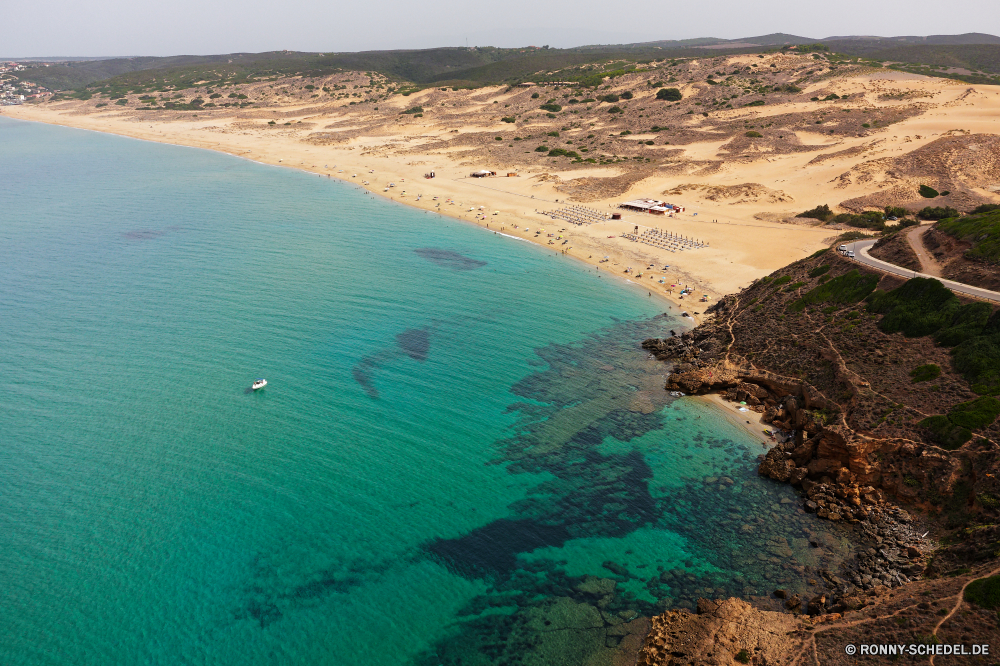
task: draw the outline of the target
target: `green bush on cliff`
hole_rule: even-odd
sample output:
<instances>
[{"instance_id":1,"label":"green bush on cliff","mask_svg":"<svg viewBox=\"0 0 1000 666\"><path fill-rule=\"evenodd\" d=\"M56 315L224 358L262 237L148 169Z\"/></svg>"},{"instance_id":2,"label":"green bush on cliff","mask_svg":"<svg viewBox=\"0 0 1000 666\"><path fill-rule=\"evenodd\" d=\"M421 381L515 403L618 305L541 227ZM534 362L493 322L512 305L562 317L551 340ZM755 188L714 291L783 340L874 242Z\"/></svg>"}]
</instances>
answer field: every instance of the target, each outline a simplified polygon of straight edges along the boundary
<instances>
[{"instance_id":1,"label":"green bush on cliff","mask_svg":"<svg viewBox=\"0 0 1000 666\"><path fill-rule=\"evenodd\" d=\"M1000 264L1000 209L960 218L947 219L936 224L935 228L951 236L971 243L972 245L965 255L969 259L991 263Z\"/></svg>"},{"instance_id":2,"label":"green bush on cliff","mask_svg":"<svg viewBox=\"0 0 1000 666\"><path fill-rule=\"evenodd\" d=\"M974 400L956 405L948 412L948 418L954 424L973 430L986 427L993 423L1000 414L1000 401L993 397L985 396Z\"/></svg>"},{"instance_id":3,"label":"green bush on cliff","mask_svg":"<svg viewBox=\"0 0 1000 666\"><path fill-rule=\"evenodd\" d=\"M986 427L993 423L1000 414L1000 401L992 397L982 397L974 400L956 405L945 415L939 415L920 420L919 425L929 430L932 434L934 440L943 448L947 450L955 450L972 438L972 430Z\"/></svg>"},{"instance_id":4,"label":"green bush on cliff","mask_svg":"<svg viewBox=\"0 0 1000 666\"><path fill-rule=\"evenodd\" d=\"M1000 334L976 336L966 341L952 349L953 365L972 385L973 390L981 394L987 393L996 394L1000 389Z\"/></svg>"},{"instance_id":5,"label":"green bush on cliff","mask_svg":"<svg viewBox=\"0 0 1000 666\"><path fill-rule=\"evenodd\" d=\"M955 450L971 439L972 434L969 429L952 423L947 416L940 415L925 418L918 424L931 432L933 440L946 450Z\"/></svg>"},{"instance_id":6,"label":"green bush on cliff","mask_svg":"<svg viewBox=\"0 0 1000 666\"><path fill-rule=\"evenodd\" d=\"M868 297L868 311L884 315L879 324L879 329L886 333L902 332L906 337L918 337L932 334L949 325L953 319L960 305L958 299L938 280L931 278L912 278L898 288L887 292L877 291Z\"/></svg>"},{"instance_id":7,"label":"green bush on cliff","mask_svg":"<svg viewBox=\"0 0 1000 666\"><path fill-rule=\"evenodd\" d=\"M749 652L745 649L741 649L733 658L740 663L745 664L749 664L751 660L751 656Z\"/></svg>"},{"instance_id":8,"label":"green bush on cliff","mask_svg":"<svg viewBox=\"0 0 1000 666\"><path fill-rule=\"evenodd\" d=\"M810 271L808 275L812 278L818 277L829 271L830 266L828 264L824 264Z\"/></svg>"},{"instance_id":9,"label":"green bush on cliff","mask_svg":"<svg viewBox=\"0 0 1000 666\"><path fill-rule=\"evenodd\" d=\"M871 294L878 282L878 277L871 275L863 275L856 270L852 270L812 289L800 298L789 305L788 309L794 312L801 312L809 305L828 302L838 304L856 303Z\"/></svg>"},{"instance_id":10,"label":"green bush on cliff","mask_svg":"<svg viewBox=\"0 0 1000 666\"><path fill-rule=\"evenodd\" d=\"M941 368L936 364L925 364L915 368L909 373L912 379L912 383L919 383L929 381L935 379L941 375Z\"/></svg>"},{"instance_id":11,"label":"green bush on cliff","mask_svg":"<svg viewBox=\"0 0 1000 666\"><path fill-rule=\"evenodd\" d=\"M985 303L978 302L961 306L957 309L949 326L935 333L935 341L942 346L954 347L981 334L991 315L991 307Z\"/></svg>"},{"instance_id":12,"label":"green bush on cliff","mask_svg":"<svg viewBox=\"0 0 1000 666\"><path fill-rule=\"evenodd\" d=\"M964 595L964 599L969 602L986 609L993 609L1000 608L1000 575L982 578L972 582L965 588Z\"/></svg>"}]
</instances>

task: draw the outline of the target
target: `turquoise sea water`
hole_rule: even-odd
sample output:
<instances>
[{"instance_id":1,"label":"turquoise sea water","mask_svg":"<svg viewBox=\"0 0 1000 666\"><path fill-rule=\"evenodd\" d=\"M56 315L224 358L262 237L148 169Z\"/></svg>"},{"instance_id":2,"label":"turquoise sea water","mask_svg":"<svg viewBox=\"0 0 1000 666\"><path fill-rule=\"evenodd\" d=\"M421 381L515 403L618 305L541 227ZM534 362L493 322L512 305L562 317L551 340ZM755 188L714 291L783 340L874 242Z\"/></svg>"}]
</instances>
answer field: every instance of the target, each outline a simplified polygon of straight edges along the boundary
<instances>
[{"instance_id":1,"label":"turquoise sea water","mask_svg":"<svg viewBox=\"0 0 1000 666\"><path fill-rule=\"evenodd\" d=\"M7 664L608 664L622 638L608 627L704 596L755 595L800 584L803 567L827 564L840 536L800 512L790 490L755 477L761 446L701 403L665 396L662 365L647 358L638 342L679 326L658 302L556 254L467 225L372 198L348 184L203 151L0 119L0 662ZM260 375L270 383L256 394L247 387ZM810 550L810 537L830 547Z\"/></svg>"}]
</instances>

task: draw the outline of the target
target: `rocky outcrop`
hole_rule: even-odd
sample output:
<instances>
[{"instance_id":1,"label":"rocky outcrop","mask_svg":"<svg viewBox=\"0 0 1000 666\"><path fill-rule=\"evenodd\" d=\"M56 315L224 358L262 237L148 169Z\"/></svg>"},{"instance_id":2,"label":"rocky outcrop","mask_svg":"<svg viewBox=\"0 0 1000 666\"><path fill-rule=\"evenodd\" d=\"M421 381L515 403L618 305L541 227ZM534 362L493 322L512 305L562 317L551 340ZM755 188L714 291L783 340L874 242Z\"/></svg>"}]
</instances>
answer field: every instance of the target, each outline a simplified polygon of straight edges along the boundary
<instances>
[{"instance_id":1,"label":"rocky outcrop","mask_svg":"<svg viewBox=\"0 0 1000 666\"><path fill-rule=\"evenodd\" d=\"M788 663L798 645L787 636L800 627L800 621L794 615L755 609L746 602L735 598L722 600L699 599L697 614L681 611L669 611L652 619L652 627L637 661L637 666L700 664L730 666L734 660L763 666Z\"/></svg>"}]
</instances>

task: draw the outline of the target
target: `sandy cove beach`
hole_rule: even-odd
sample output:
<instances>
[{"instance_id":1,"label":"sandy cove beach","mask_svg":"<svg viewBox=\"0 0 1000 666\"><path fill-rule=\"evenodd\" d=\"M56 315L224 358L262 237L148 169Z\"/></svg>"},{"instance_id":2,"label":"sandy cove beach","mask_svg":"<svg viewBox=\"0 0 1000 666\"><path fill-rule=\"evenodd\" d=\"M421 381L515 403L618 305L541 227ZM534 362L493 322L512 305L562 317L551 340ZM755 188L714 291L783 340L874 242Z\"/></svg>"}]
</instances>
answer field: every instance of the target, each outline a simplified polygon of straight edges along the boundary
<instances>
[{"instance_id":1,"label":"sandy cove beach","mask_svg":"<svg viewBox=\"0 0 1000 666\"><path fill-rule=\"evenodd\" d=\"M408 156L361 157L351 148L309 147L292 137L206 133L214 119L201 122L142 123L123 117L65 114L57 107L24 106L4 108L3 116L109 133L141 139L220 151L269 165L293 168L353 183L377 196L458 219L525 240L585 262L609 277L624 280L689 312L694 320L713 301L784 265L816 251L834 233L827 229L774 223L741 216L724 205L699 204L672 218L623 211L623 219L579 227L535 211L558 210L567 200L550 182L535 180L529 171L514 177L470 178L468 168L457 165L432 166ZM638 227L642 230L654 227L709 243L709 247L675 253L620 237ZM589 208L610 214L612 206L627 197L582 204ZM695 296L678 296L685 285L692 288ZM434 169L434 179L424 179L424 172ZM711 297L708 302L698 302L704 293ZM579 171L566 175L580 178ZM663 188L648 188L653 194Z\"/></svg>"},{"instance_id":2,"label":"sandy cove beach","mask_svg":"<svg viewBox=\"0 0 1000 666\"><path fill-rule=\"evenodd\" d=\"M757 441L769 448L774 443L762 432L767 426L761 421L762 414L748 409L744 412L739 411L741 404L727 401L723 396L717 393L709 393L698 397L719 411L729 421L747 432Z\"/></svg>"},{"instance_id":3,"label":"sandy cove beach","mask_svg":"<svg viewBox=\"0 0 1000 666\"><path fill-rule=\"evenodd\" d=\"M789 152L753 153L754 144L730 161L720 139L666 146L673 162L634 177L626 166L606 165L567 168L524 150L524 165L489 159L490 152L451 149L445 140L478 129L491 135L511 128L478 115L490 101L515 100L514 94L497 88L444 93L471 105L468 125L455 129L454 119L399 117L399 111L417 103L434 104L443 95L434 89L380 103L393 120L383 122L359 107L336 106L323 108L301 102L251 110L215 109L192 114L143 113L119 107L94 108L93 103L70 101L2 107L4 116L223 152L270 165L289 167L349 182L380 196L525 240L588 263L602 273L669 301L696 317L714 300L829 244L840 231L794 216L815 205L873 195L897 181L877 182L891 169L885 162L955 133L1000 133L1000 92L981 92L954 81L890 72L836 78L821 85L851 95L854 111L873 108L873 101L907 110L909 116L873 133L835 136L796 130L793 137L798 143ZM656 228L707 243L707 247L675 252L622 238L636 229ZM799 102L717 112L718 122L767 123L767 118L797 112ZM570 203L602 213L622 212L622 220L578 226L545 215ZM639 197L664 199L686 207L686 212L670 217L617 210L617 203ZM575 184L603 185L619 176L627 181L614 196L573 196ZM698 116L687 116L688 132L707 132ZM472 178L469 173L481 167L496 171L497 177ZM999 199L994 188L976 187L978 196ZM686 299L678 295L685 285L693 290ZM851 105L836 110L847 119Z\"/></svg>"}]
</instances>

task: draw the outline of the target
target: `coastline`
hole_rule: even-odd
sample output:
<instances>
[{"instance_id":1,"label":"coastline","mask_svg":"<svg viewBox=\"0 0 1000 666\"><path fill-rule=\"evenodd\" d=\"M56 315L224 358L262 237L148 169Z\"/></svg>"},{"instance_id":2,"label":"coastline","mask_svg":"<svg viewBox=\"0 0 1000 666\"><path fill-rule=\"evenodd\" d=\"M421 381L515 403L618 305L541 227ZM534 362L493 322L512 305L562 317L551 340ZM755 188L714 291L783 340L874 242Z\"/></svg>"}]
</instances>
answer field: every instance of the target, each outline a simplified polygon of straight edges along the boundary
<instances>
[{"instance_id":1,"label":"coastline","mask_svg":"<svg viewBox=\"0 0 1000 666\"><path fill-rule=\"evenodd\" d=\"M749 410L742 412L737 411L739 406L726 400L720 395L716 393L710 393L691 397L701 400L705 404L710 405L729 421L744 430L765 446L761 452L766 452L773 444L763 434L764 425L761 420L762 414Z\"/></svg>"},{"instance_id":2,"label":"coastline","mask_svg":"<svg viewBox=\"0 0 1000 666\"><path fill-rule=\"evenodd\" d=\"M452 219L472 224L480 228L508 238L530 243L546 250L547 246L526 235L515 235L512 230L498 231L491 228L489 222L481 222L466 215L418 205L423 199L404 199L385 194L338 173L328 173L318 170L314 164L312 167L287 165L280 159L277 163L251 158L235 152L189 142L152 138L135 134L88 127L79 124L54 122L35 118L14 117L7 115L10 119L25 122L35 122L113 135L138 140L190 148L210 150L246 160L260 165L297 170L306 173L312 173L354 185L372 195L400 204L448 217ZM692 329L703 321L702 314L686 309L683 297L678 298L664 292L647 289L650 296L654 296L664 301L671 307L679 310L677 316L682 324L687 324ZM620 281L625 288L644 288L641 283L605 270L612 279ZM600 261L594 261L592 257L585 258L568 252L563 255L600 270ZM680 312L689 312L689 317L681 317ZM555 250L553 254L563 254ZM707 307L710 303L705 303L702 307ZM525 218L521 221L531 222ZM506 221L507 217L499 219Z\"/></svg>"},{"instance_id":3,"label":"coastline","mask_svg":"<svg viewBox=\"0 0 1000 666\"><path fill-rule=\"evenodd\" d=\"M449 155L402 146L396 151L384 151L385 144L399 139L373 138L333 145L317 145L287 130L272 130L245 117L218 116L175 119L142 119L115 111L89 113L70 102L58 102L51 106L29 105L2 108L0 115L13 119L64 126L168 144L213 150L266 165L286 167L355 184L370 194L479 226L582 261L597 271L623 280L623 285L649 292L680 312L688 311L692 327L702 322L704 309L721 297L786 264L814 252L830 232L819 228L761 221L729 208L729 204L689 203L690 212L668 218L625 212L622 220L605 220L581 228L544 214L568 204L571 199L559 189L560 173L522 168L514 178L494 177L488 185L468 176L470 166ZM621 236L637 225L648 228L654 225L709 242L707 248L675 252L627 240ZM663 189L658 177L649 182L631 186L631 191L580 205L599 212L608 212L617 202ZM617 166L584 171L566 172L564 176L617 176ZM676 294L686 286L692 290L687 299ZM434 179L423 178L428 169L437 172ZM748 244L746 234L752 234L754 241Z\"/></svg>"}]
</instances>

